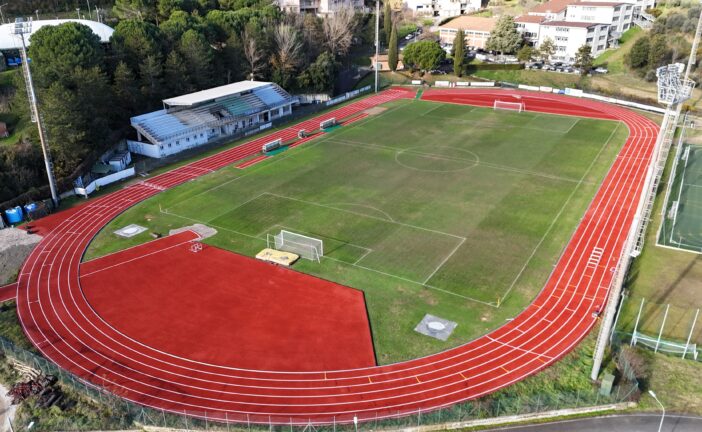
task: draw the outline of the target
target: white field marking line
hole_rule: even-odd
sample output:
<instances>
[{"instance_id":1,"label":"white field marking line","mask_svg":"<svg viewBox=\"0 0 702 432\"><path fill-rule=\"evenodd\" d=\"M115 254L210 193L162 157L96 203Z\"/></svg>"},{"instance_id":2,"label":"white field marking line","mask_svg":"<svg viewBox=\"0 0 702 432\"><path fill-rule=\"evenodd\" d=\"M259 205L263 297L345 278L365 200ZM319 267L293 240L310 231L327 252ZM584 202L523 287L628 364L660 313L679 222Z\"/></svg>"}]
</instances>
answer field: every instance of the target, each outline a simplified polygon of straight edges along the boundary
<instances>
[{"instance_id":1,"label":"white field marking line","mask_svg":"<svg viewBox=\"0 0 702 432\"><path fill-rule=\"evenodd\" d=\"M576 179L554 175L503 165L487 162L480 160L468 159L419 151L410 149L400 149L388 146L364 143L356 141L333 139L329 141L338 144L368 149L393 151L397 154L401 152L404 153L425 156L432 159L462 162L469 162L475 164L472 166L481 166L509 172L534 176L554 180L576 183L594 184L594 183Z\"/></svg>"},{"instance_id":2,"label":"white field marking line","mask_svg":"<svg viewBox=\"0 0 702 432\"><path fill-rule=\"evenodd\" d=\"M365 253L354 262L353 265L357 266L359 262L365 258L371 253L374 251L371 249L367 249Z\"/></svg>"},{"instance_id":3,"label":"white field marking line","mask_svg":"<svg viewBox=\"0 0 702 432\"><path fill-rule=\"evenodd\" d=\"M382 214L391 222L396 222L388 213L376 207L364 204L354 203L344 203L342 202L338 203L334 202L336 203L328 203L325 205L332 206L356 206L370 209Z\"/></svg>"},{"instance_id":4,"label":"white field marking line","mask_svg":"<svg viewBox=\"0 0 702 432\"><path fill-rule=\"evenodd\" d=\"M461 123L468 123L477 126L478 124L481 128L498 129L502 129L506 128L513 129L525 129L561 135L565 135L567 132L560 130L549 129L536 127L527 126L528 122L522 125L512 124L505 124L498 122L485 121L484 119L476 120L452 117L444 117L429 115L424 116L427 117L448 122Z\"/></svg>"},{"instance_id":5,"label":"white field marking line","mask_svg":"<svg viewBox=\"0 0 702 432\"><path fill-rule=\"evenodd\" d=\"M514 349L531 354L532 354L538 357L544 357L550 359L548 360L553 360L554 358L553 356L545 355L547 354L542 354L535 352L532 350L527 349L512 345L513 344L506 343L487 335L486 337L490 340L494 342L498 343L509 348Z\"/></svg>"},{"instance_id":6,"label":"white field marking line","mask_svg":"<svg viewBox=\"0 0 702 432\"><path fill-rule=\"evenodd\" d=\"M421 117L426 116L431 112L441 107L443 104L438 103L438 104L430 109L421 114L418 115Z\"/></svg>"},{"instance_id":7,"label":"white field marking line","mask_svg":"<svg viewBox=\"0 0 702 432\"><path fill-rule=\"evenodd\" d=\"M231 179L191 196L186 199L178 202L181 203L190 200L198 196L211 192L243 178L253 175L260 170L268 168L275 164L287 159L295 156L304 151L310 150L330 140L334 137L345 133L358 126L365 124L367 119L381 117L389 113L404 107L408 106L408 104L403 104L396 107L390 108L383 112L373 116L368 116L361 120L353 123L349 126L336 131L332 134L325 134L312 141L309 145L295 147L292 152L288 150L282 154L277 155L278 157L264 165L254 164L246 170L242 172L242 170L231 171L231 173L237 174L242 173ZM231 163L219 168L221 169L231 167Z\"/></svg>"},{"instance_id":8,"label":"white field marking line","mask_svg":"<svg viewBox=\"0 0 702 432\"><path fill-rule=\"evenodd\" d=\"M568 130L564 132L564 134L568 134L579 122L582 119L578 118L577 118L575 122L572 124Z\"/></svg>"},{"instance_id":9,"label":"white field marking line","mask_svg":"<svg viewBox=\"0 0 702 432\"><path fill-rule=\"evenodd\" d=\"M178 247L188 243L191 243L198 240L196 239L192 240L189 240L161 249L144 254L137 257L108 266L85 274L81 274L80 277L87 277L94 274L126 264L132 262L137 261L146 257Z\"/></svg>"},{"instance_id":10,"label":"white field marking line","mask_svg":"<svg viewBox=\"0 0 702 432\"><path fill-rule=\"evenodd\" d=\"M686 249L679 247L672 246L667 244L663 244L658 241L657 240L656 245L656 246L676 251L686 252L700 255L701 253L702 255L702 250L698 251Z\"/></svg>"},{"instance_id":11,"label":"white field marking line","mask_svg":"<svg viewBox=\"0 0 702 432\"><path fill-rule=\"evenodd\" d=\"M301 199L286 196L270 192L263 192L266 194L283 199L299 202L305 204L326 208L359 216L377 220L397 225L411 228L453 238L465 240L465 237L440 231L432 229L396 221L390 221L386 219L370 215L343 209Z\"/></svg>"},{"instance_id":12,"label":"white field marking line","mask_svg":"<svg viewBox=\"0 0 702 432\"><path fill-rule=\"evenodd\" d=\"M461 239L451 252L447 255L445 257L431 273L427 277L424 281L425 282L422 283L427 284L432 277L440 270L464 243L465 243L466 239Z\"/></svg>"},{"instance_id":13,"label":"white field marking line","mask_svg":"<svg viewBox=\"0 0 702 432\"><path fill-rule=\"evenodd\" d=\"M608 138L597 153L584 173L581 177L580 181L575 186L569 196L551 222L549 226L514 279L508 288L502 296L503 301L510 294L514 287L525 271L533 258L545 240L548 236L578 190L586 177L588 176L595 164L599 159L604 150L609 144L612 138L613 138L621 123L617 123L615 127ZM560 254L557 261L560 260ZM575 228L577 231L577 226ZM568 245L566 244L564 248ZM551 276L549 275L549 280Z\"/></svg>"}]
</instances>

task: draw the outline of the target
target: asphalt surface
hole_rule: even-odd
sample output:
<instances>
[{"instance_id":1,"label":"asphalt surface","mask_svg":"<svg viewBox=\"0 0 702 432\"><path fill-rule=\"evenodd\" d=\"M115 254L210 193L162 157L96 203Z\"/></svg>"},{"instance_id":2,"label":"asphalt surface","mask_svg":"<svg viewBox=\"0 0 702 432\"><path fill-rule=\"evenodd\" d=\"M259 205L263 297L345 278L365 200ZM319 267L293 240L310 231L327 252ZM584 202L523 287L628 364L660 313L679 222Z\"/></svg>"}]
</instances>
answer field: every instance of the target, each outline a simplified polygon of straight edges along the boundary
<instances>
[{"instance_id":1,"label":"asphalt surface","mask_svg":"<svg viewBox=\"0 0 702 432\"><path fill-rule=\"evenodd\" d=\"M493 429L489 431L520 432L657 432L661 418L660 414L651 413L649 414L617 415L595 418L588 418L567 420L550 423L522 426L513 426ZM666 414L661 432L702 432L702 417Z\"/></svg>"}]
</instances>

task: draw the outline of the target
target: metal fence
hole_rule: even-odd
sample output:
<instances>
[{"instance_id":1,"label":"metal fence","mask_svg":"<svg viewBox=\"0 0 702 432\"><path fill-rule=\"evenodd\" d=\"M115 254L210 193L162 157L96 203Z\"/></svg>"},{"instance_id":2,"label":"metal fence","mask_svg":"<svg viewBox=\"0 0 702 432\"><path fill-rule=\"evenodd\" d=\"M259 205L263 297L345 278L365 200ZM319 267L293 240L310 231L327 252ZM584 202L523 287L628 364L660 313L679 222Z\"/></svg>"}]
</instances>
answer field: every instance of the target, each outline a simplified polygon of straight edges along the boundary
<instances>
[{"instance_id":1,"label":"metal fence","mask_svg":"<svg viewBox=\"0 0 702 432\"><path fill-rule=\"evenodd\" d=\"M304 432L312 427L318 431L349 431L357 428L352 424L339 424L333 419L330 425L317 425L299 418L270 418L268 424L255 423L240 414L230 417L220 411L215 413L188 411L177 414L147 408L120 398L63 370L41 356L17 346L7 339L0 337L0 346L4 355L49 375L56 376L65 392L82 398L89 407L86 415L50 416L46 420L40 416L18 417L14 430L27 430L28 421L34 421L32 430L58 430L73 431L98 430L116 430L143 426L162 427L187 430L205 430L222 431L239 430L256 431L289 430L293 432ZM504 416L527 414L570 408L579 408L628 401L638 396L639 387L634 375L623 370L610 395L603 396L594 385L591 389L569 392L542 393L537 395L518 395L503 391L480 399L430 411L417 410L399 411L388 418L369 417L359 418L358 430L389 429L474 420Z\"/></svg>"}]
</instances>

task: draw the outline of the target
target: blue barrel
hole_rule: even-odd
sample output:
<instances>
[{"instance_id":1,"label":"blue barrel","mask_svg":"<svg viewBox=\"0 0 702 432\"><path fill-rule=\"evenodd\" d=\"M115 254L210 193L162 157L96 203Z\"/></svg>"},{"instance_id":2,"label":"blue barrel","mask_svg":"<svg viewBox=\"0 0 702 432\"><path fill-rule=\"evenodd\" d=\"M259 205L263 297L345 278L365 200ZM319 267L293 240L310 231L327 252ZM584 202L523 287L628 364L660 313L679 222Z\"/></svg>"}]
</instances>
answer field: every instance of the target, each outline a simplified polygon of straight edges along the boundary
<instances>
[{"instance_id":1,"label":"blue barrel","mask_svg":"<svg viewBox=\"0 0 702 432\"><path fill-rule=\"evenodd\" d=\"M6 210L5 213L7 220L9 224L17 224L22 222L23 218L22 208L20 206L16 206L16 207Z\"/></svg>"},{"instance_id":2,"label":"blue barrel","mask_svg":"<svg viewBox=\"0 0 702 432\"><path fill-rule=\"evenodd\" d=\"M30 203L24 206L24 210L25 214L29 217L37 208L37 204L35 203Z\"/></svg>"}]
</instances>

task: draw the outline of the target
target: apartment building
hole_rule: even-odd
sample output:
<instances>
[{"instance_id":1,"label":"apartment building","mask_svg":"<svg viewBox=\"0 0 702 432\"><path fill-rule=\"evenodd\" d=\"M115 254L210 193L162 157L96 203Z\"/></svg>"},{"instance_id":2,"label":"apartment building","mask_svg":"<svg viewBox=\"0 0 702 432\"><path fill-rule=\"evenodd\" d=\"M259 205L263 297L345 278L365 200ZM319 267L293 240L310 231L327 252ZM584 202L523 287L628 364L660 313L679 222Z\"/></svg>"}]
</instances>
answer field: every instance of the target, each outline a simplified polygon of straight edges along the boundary
<instances>
[{"instance_id":1,"label":"apartment building","mask_svg":"<svg viewBox=\"0 0 702 432\"><path fill-rule=\"evenodd\" d=\"M448 17L457 16L479 10L481 7L482 0L405 0L404 5L416 14L443 17Z\"/></svg>"},{"instance_id":2,"label":"apartment building","mask_svg":"<svg viewBox=\"0 0 702 432\"><path fill-rule=\"evenodd\" d=\"M605 23L611 25L610 36L618 39L624 31L628 30L633 25L634 13L634 4L620 1L616 2L603 2L590 0L588 1L579 1L568 5L566 15L566 21L598 23Z\"/></svg>"},{"instance_id":3,"label":"apartment building","mask_svg":"<svg viewBox=\"0 0 702 432\"><path fill-rule=\"evenodd\" d=\"M296 13L313 13L319 15L331 14L343 8L350 8L356 10L364 10L364 0L277 0L279 7L284 11Z\"/></svg>"},{"instance_id":4,"label":"apartment building","mask_svg":"<svg viewBox=\"0 0 702 432\"><path fill-rule=\"evenodd\" d=\"M609 24L604 24L584 22L558 21L545 21L541 26L536 46L540 46L545 39L550 39L555 43L556 50L551 59L561 61L570 62L574 61L578 49L585 44L590 45L592 49L591 53L594 57L605 51L608 45Z\"/></svg>"}]
</instances>

